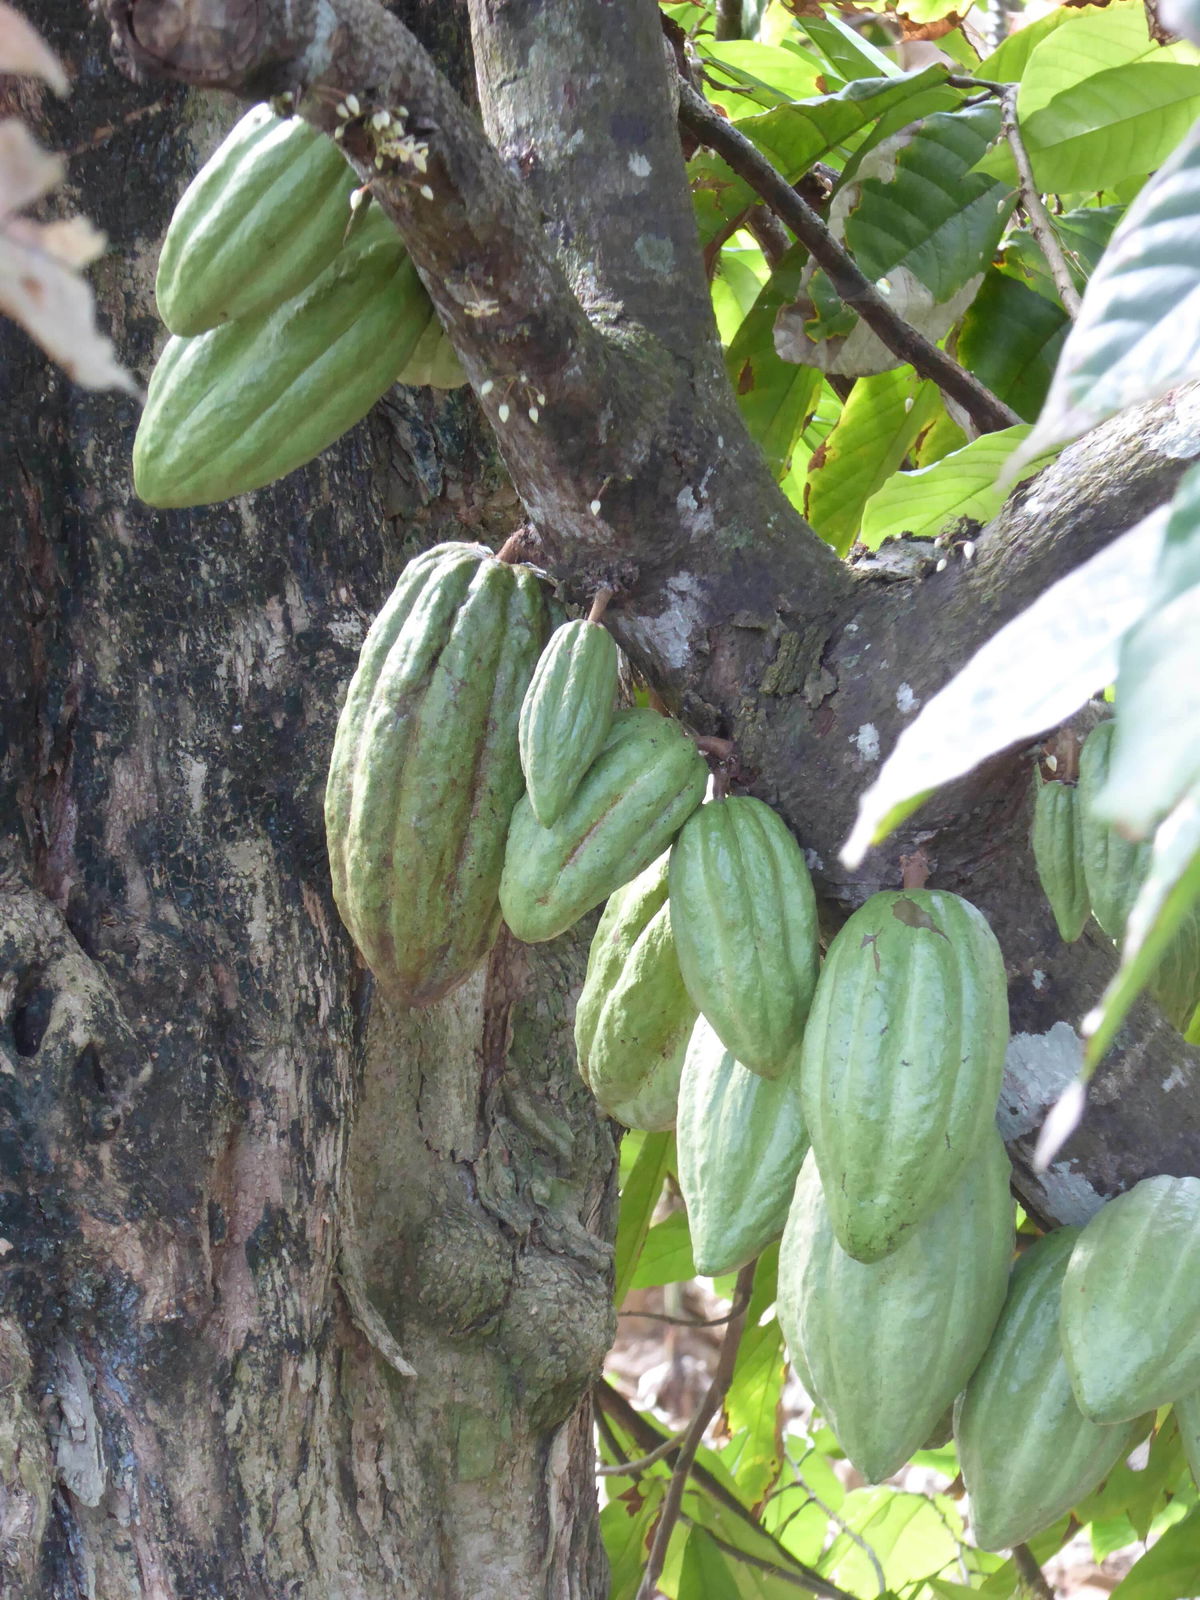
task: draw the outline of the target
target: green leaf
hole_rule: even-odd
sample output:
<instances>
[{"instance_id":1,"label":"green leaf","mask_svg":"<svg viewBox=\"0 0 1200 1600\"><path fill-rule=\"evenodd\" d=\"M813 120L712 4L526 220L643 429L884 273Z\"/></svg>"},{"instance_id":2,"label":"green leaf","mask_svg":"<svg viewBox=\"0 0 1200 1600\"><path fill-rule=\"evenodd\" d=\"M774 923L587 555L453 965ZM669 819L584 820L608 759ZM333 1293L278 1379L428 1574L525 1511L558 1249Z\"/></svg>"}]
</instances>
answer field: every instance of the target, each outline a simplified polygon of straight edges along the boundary
<instances>
[{"instance_id":1,"label":"green leaf","mask_svg":"<svg viewBox=\"0 0 1200 1600\"><path fill-rule=\"evenodd\" d=\"M1074 437L1125 407L1150 399L1186 379L1200 375L1200 131L1198 127L1131 205L1086 291L1080 316L1068 336L1044 411L1026 448L1033 451Z\"/></svg>"},{"instance_id":2,"label":"green leaf","mask_svg":"<svg viewBox=\"0 0 1200 1600\"><path fill-rule=\"evenodd\" d=\"M858 865L869 847L914 806L914 798L970 770L985 757L1058 724L1114 675L1120 638L1145 611L1168 514L1162 507L1052 587L990 639L904 729L874 783L860 799L858 820L841 856L848 865Z\"/></svg>"},{"instance_id":3,"label":"green leaf","mask_svg":"<svg viewBox=\"0 0 1200 1600\"><path fill-rule=\"evenodd\" d=\"M1085 79L1020 121L1021 133L1039 188L1046 192L1073 193L1106 189L1125 178L1149 173L1159 166L1185 135L1200 109L1200 67L1192 65L1139 63L1120 67ZM978 171L1013 183L1016 171L1008 144L996 148L979 164Z\"/></svg>"},{"instance_id":4,"label":"green leaf","mask_svg":"<svg viewBox=\"0 0 1200 1600\"><path fill-rule=\"evenodd\" d=\"M1018 76L1020 87L1017 110L1023 131L1028 118L1085 81L1109 72L1141 65L1159 66L1195 63L1199 58L1192 46L1163 47L1151 40L1141 0L1125 0L1116 4L1073 12L1066 27L1053 30L1035 42L1023 71Z\"/></svg>"},{"instance_id":5,"label":"green leaf","mask_svg":"<svg viewBox=\"0 0 1200 1600\"><path fill-rule=\"evenodd\" d=\"M789 471L796 439L809 414L822 381L816 369L782 361L776 352L773 340L774 321L779 308L795 299L807 254L801 246L794 245L775 268L737 332L727 353L727 371L747 427L764 453L777 480Z\"/></svg>"},{"instance_id":6,"label":"green leaf","mask_svg":"<svg viewBox=\"0 0 1200 1600\"><path fill-rule=\"evenodd\" d=\"M1140 1559L1112 1593L1111 1600L1186 1600L1196 1594L1197 1575L1200 1570L1200 1509L1166 1531L1155 1545Z\"/></svg>"},{"instance_id":7,"label":"green leaf","mask_svg":"<svg viewBox=\"0 0 1200 1600\"><path fill-rule=\"evenodd\" d=\"M914 440L936 413L940 400L935 384L918 380L910 367L904 367L857 380L840 417L810 466L805 497L805 514L817 533L844 556L857 537L866 500L899 468Z\"/></svg>"},{"instance_id":8,"label":"green leaf","mask_svg":"<svg viewBox=\"0 0 1200 1600\"><path fill-rule=\"evenodd\" d=\"M842 77L850 80L880 77L897 78L903 76L903 69L834 13L830 12L818 15L805 15L802 20L803 30L824 57Z\"/></svg>"},{"instance_id":9,"label":"green leaf","mask_svg":"<svg viewBox=\"0 0 1200 1600\"><path fill-rule=\"evenodd\" d=\"M652 1527L659 1513L666 1486L665 1477L643 1474L637 1485L605 1506L600 1515L600 1527L610 1567L609 1600L635 1600L645 1566Z\"/></svg>"},{"instance_id":10,"label":"green leaf","mask_svg":"<svg viewBox=\"0 0 1200 1600\"><path fill-rule=\"evenodd\" d=\"M821 64L817 56L795 49L786 49L746 40L721 41L701 40L701 52L705 62L707 98L724 109L735 119L745 114L754 105L767 107L810 98L822 92Z\"/></svg>"},{"instance_id":11,"label":"green leaf","mask_svg":"<svg viewBox=\"0 0 1200 1600\"><path fill-rule=\"evenodd\" d=\"M702 1527L693 1527L689 1533L682 1564L677 1600L741 1600L740 1591L731 1574L727 1559L708 1533Z\"/></svg>"},{"instance_id":12,"label":"green leaf","mask_svg":"<svg viewBox=\"0 0 1200 1600\"><path fill-rule=\"evenodd\" d=\"M772 1246L759 1260L745 1326L724 1408L732 1438L724 1453L744 1498L753 1505L760 1502L778 1478L781 1460L779 1445L779 1406L786 1374L781 1329L775 1315L762 1319L775 1301L778 1246Z\"/></svg>"},{"instance_id":13,"label":"green leaf","mask_svg":"<svg viewBox=\"0 0 1200 1600\"><path fill-rule=\"evenodd\" d=\"M728 346L755 302L763 281L756 268L754 253L728 249L721 250L710 288L719 334L723 343ZM763 260L758 252L758 263Z\"/></svg>"},{"instance_id":14,"label":"green leaf","mask_svg":"<svg viewBox=\"0 0 1200 1600\"><path fill-rule=\"evenodd\" d=\"M962 1521L953 1501L946 1496L915 1495L885 1486L856 1490L847 1495L840 1514L847 1527L871 1548L882 1567L886 1583L891 1589L935 1575L957 1558ZM837 1535L820 1567L836 1584L857 1593L876 1593L878 1578L869 1557L847 1532Z\"/></svg>"},{"instance_id":15,"label":"green leaf","mask_svg":"<svg viewBox=\"0 0 1200 1600\"><path fill-rule=\"evenodd\" d=\"M614 1303L620 1307L631 1284L635 1270L666 1175L673 1161L673 1135L665 1132L645 1134L640 1152L621 1194L614 1262Z\"/></svg>"},{"instance_id":16,"label":"green leaf","mask_svg":"<svg viewBox=\"0 0 1200 1600\"><path fill-rule=\"evenodd\" d=\"M634 1289L643 1289L671 1283L688 1281L696 1275L685 1214L679 1210L650 1228L643 1243L630 1286Z\"/></svg>"},{"instance_id":17,"label":"green leaf","mask_svg":"<svg viewBox=\"0 0 1200 1600\"><path fill-rule=\"evenodd\" d=\"M997 478L1004 463L1031 428L1022 424L982 436L930 466L911 472L897 472L867 502L863 511L860 540L874 550L886 539L906 534L916 538L935 538L956 518L969 517L983 524L997 514L1010 491L997 487ZM1037 462L1028 471L1038 471Z\"/></svg>"},{"instance_id":18,"label":"green leaf","mask_svg":"<svg viewBox=\"0 0 1200 1600\"><path fill-rule=\"evenodd\" d=\"M1145 837L1200 779L1200 685L1196 649L1200 629L1200 467L1193 466L1182 478L1171 506L1154 600L1146 615L1128 633L1120 646L1116 730L1108 779L1094 802L1095 812L1137 837Z\"/></svg>"},{"instance_id":19,"label":"green leaf","mask_svg":"<svg viewBox=\"0 0 1200 1600\"><path fill-rule=\"evenodd\" d=\"M1120 11L1131 14L1141 10L1141 0L1117 0L1117 4L1097 5L1068 9L1057 8L1022 27L1007 37L995 51L980 62L975 72L981 79L1019 84L1025 75L1032 53L1056 30L1068 23L1077 28L1095 19Z\"/></svg>"},{"instance_id":20,"label":"green leaf","mask_svg":"<svg viewBox=\"0 0 1200 1600\"><path fill-rule=\"evenodd\" d=\"M988 272L979 291L964 316L957 343L958 359L999 397L1030 422L1036 419L1047 394L1070 321L1064 309L1002 270L993 268Z\"/></svg>"}]
</instances>

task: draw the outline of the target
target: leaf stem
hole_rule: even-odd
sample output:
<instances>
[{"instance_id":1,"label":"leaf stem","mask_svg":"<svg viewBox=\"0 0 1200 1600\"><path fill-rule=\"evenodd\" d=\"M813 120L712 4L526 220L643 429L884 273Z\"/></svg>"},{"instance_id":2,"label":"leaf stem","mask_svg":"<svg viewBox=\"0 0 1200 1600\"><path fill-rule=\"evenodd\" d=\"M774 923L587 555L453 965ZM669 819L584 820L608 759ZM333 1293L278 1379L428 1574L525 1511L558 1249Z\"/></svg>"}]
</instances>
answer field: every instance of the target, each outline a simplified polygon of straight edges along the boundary
<instances>
[{"instance_id":1,"label":"leaf stem","mask_svg":"<svg viewBox=\"0 0 1200 1600\"><path fill-rule=\"evenodd\" d=\"M1017 114L1018 84L1006 86L1001 97L1003 111L1002 130L1012 150L1020 182L1021 205L1027 213L1031 230L1046 260L1065 310L1072 320L1077 319L1081 308L1081 298L1075 286L1067 260L1044 204L1033 173L1031 161L1020 132Z\"/></svg>"}]
</instances>

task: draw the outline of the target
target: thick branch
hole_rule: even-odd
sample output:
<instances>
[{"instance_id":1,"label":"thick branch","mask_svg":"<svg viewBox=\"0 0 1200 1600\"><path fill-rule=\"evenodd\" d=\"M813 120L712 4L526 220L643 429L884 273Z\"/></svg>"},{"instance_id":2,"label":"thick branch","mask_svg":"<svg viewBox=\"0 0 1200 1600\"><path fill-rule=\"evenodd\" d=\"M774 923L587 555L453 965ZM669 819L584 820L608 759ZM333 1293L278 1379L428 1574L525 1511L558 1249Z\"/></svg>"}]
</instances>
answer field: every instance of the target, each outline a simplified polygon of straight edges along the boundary
<instances>
[{"instance_id":1,"label":"thick branch","mask_svg":"<svg viewBox=\"0 0 1200 1600\"><path fill-rule=\"evenodd\" d=\"M680 121L722 158L756 191L823 268L841 299L860 315L893 354L914 367L920 376L935 381L946 397L960 404L981 432L993 431L1019 423L1020 417L996 398L981 382L899 316L832 235L817 214L744 135L687 85L680 85Z\"/></svg>"}]
</instances>

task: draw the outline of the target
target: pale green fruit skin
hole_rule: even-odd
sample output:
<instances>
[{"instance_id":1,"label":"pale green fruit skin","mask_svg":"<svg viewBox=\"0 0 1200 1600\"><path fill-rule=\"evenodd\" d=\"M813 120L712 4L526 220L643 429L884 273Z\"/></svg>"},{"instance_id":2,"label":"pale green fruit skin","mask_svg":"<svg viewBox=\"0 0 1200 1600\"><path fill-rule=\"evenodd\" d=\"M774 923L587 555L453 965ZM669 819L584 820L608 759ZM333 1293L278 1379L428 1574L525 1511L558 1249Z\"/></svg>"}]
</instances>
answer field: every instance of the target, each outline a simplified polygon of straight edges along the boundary
<instances>
[{"instance_id":1,"label":"pale green fruit skin","mask_svg":"<svg viewBox=\"0 0 1200 1600\"><path fill-rule=\"evenodd\" d=\"M524 796L513 814L500 892L504 920L518 938L531 944L554 938L637 874L661 853L702 799L708 779L708 766L678 724L648 709L617 712L603 748L553 828L542 828Z\"/></svg>"},{"instance_id":2,"label":"pale green fruit skin","mask_svg":"<svg viewBox=\"0 0 1200 1600\"><path fill-rule=\"evenodd\" d=\"M769 1080L744 1068L726 1049L704 1016L698 1017L691 1035L680 1083L676 1133L679 1183L686 1205L696 1271L714 1277L740 1268L782 1235L796 1178L809 1147L800 1108L798 1053L780 1078Z\"/></svg>"},{"instance_id":3,"label":"pale green fruit skin","mask_svg":"<svg viewBox=\"0 0 1200 1600\"><path fill-rule=\"evenodd\" d=\"M509 820L522 783L516 748L516 722L522 697L549 628L541 585L529 570L499 562L481 547L452 543L411 561L364 643L336 732L324 807L334 896L343 920L379 983L394 1001L415 1007L433 1002L470 975L499 931L498 889Z\"/></svg>"},{"instance_id":4,"label":"pale green fruit skin","mask_svg":"<svg viewBox=\"0 0 1200 1600\"><path fill-rule=\"evenodd\" d=\"M1200 1389L1178 1398L1174 1404L1174 1410L1185 1455L1194 1483L1200 1489Z\"/></svg>"},{"instance_id":5,"label":"pale green fruit skin","mask_svg":"<svg viewBox=\"0 0 1200 1600\"><path fill-rule=\"evenodd\" d=\"M929 1441L982 1358L1004 1303L1013 1248L1013 1205L1009 1190L1010 1167L1000 1135L993 1130L942 1205L908 1233L896 1250L874 1265L853 1260L836 1241L813 1157L802 1167L780 1249L778 1312L790 1353L800 1351L812 1383L811 1393L851 1461L871 1483L889 1477Z\"/></svg>"},{"instance_id":6,"label":"pale green fruit skin","mask_svg":"<svg viewBox=\"0 0 1200 1600\"><path fill-rule=\"evenodd\" d=\"M279 119L263 104L248 111L193 179L176 206L161 251L155 284L159 314L171 333L190 337L231 321L265 312L296 295L336 258L351 222L350 196L359 181L334 142L299 118Z\"/></svg>"},{"instance_id":7,"label":"pale green fruit skin","mask_svg":"<svg viewBox=\"0 0 1200 1600\"><path fill-rule=\"evenodd\" d=\"M913 889L876 894L850 918L829 947L804 1035L801 1074L802 1107L840 1245L859 1261L878 1261L898 1246L908 1230L939 1207L993 1127L1008 1037L1006 978L1000 948L983 915L968 902L946 891Z\"/></svg>"},{"instance_id":8,"label":"pale green fruit skin","mask_svg":"<svg viewBox=\"0 0 1200 1600\"><path fill-rule=\"evenodd\" d=\"M355 424L392 385L434 313L414 268L386 217L369 214L352 244L295 297L266 312L217 327L194 338L169 339L152 374L133 449L134 485L139 497L154 507L182 507L213 503L266 485L308 462Z\"/></svg>"},{"instance_id":9,"label":"pale green fruit skin","mask_svg":"<svg viewBox=\"0 0 1200 1600\"><path fill-rule=\"evenodd\" d=\"M1130 910L1149 867L1150 843L1129 841L1091 810L1091 800L1105 787L1110 762L1116 723L1110 720L1098 724L1086 738L1080 754L1078 796L1083 866L1092 912L1103 931L1119 945Z\"/></svg>"},{"instance_id":10,"label":"pale green fruit skin","mask_svg":"<svg viewBox=\"0 0 1200 1600\"><path fill-rule=\"evenodd\" d=\"M1044 781L1035 769L1035 807L1032 834L1032 846L1040 882L1054 914L1060 937L1069 943L1079 939L1092 911L1083 864L1082 836L1078 792L1076 786L1054 781Z\"/></svg>"},{"instance_id":11,"label":"pale green fruit skin","mask_svg":"<svg viewBox=\"0 0 1200 1600\"><path fill-rule=\"evenodd\" d=\"M1002 1313L989 1345L955 1410L955 1434L961 1471L970 1497L971 1524L975 1540L984 1549L997 1550L1027 1541L1092 1492L1149 1428L1147 1418L1133 1424L1097 1425L1079 1411L1072 1391L1060 1339L1061 1283L1080 1230L1065 1227L1040 1240L1017 1261Z\"/></svg>"},{"instance_id":12,"label":"pale green fruit skin","mask_svg":"<svg viewBox=\"0 0 1200 1600\"><path fill-rule=\"evenodd\" d=\"M580 1071L602 1108L628 1126L660 1131L674 1126L680 1075L696 1012L683 986L672 936L669 905L663 903L638 932L597 1008L590 997L582 1028L577 1024L576 1038Z\"/></svg>"},{"instance_id":13,"label":"pale green fruit skin","mask_svg":"<svg viewBox=\"0 0 1200 1600\"><path fill-rule=\"evenodd\" d=\"M797 1054L816 983L819 959L817 911L814 891L802 852L785 823L765 803L749 797L734 797L705 804L686 822L671 852L670 889L680 966L690 994L725 1046L742 1066L771 1079L779 1076Z\"/></svg>"},{"instance_id":14,"label":"pale green fruit skin","mask_svg":"<svg viewBox=\"0 0 1200 1600\"><path fill-rule=\"evenodd\" d=\"M545 828L557 822L604 743L615 715L619 665L617 646L605 627L585 620L572 620L555 630L543 652L521 708L519 743L528 799L535 818Z\"/></svg>"},{"instance_id":15,"label":"pale green fruit skin","mask_svg":"<svg viewBox=\"0 0 1200 1600\"><path fill-rule=\"evenodd\" d=\"M1065 1359L1077 1403L1086 1417L1099 1424L1125 1422L1200 1388L1200 1178L1160 1176L1146 1179L1104 1205L1086 1224L1075 1247L1062 1286L1062 1335Z\"/></svg>"},{"instance_id":16,"label":"pale green fruit skin","mask_svg":"<svg viewBox=\"0 0 1200 1600\"><path fill-rule=\"evenodd\" d=\"M667 902L667 875L669 852L664 852L637 876L610 896L598 923L590 947L586 974L576 1007L574 1033L577 1055L581 1064L586 1060L603 1008L637 939L655 915Z\"/></svg>"}]
</instances>

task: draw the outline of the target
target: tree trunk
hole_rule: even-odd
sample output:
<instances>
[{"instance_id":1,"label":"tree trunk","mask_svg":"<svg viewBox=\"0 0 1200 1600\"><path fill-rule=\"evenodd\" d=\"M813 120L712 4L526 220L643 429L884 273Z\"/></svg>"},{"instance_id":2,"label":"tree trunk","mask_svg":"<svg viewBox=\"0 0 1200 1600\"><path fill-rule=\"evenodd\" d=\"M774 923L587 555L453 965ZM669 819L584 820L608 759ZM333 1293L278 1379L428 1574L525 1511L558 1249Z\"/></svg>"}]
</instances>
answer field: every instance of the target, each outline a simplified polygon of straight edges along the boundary
<instances>
[{"instance_id":1,"label":"tree trunk","mask_svg":"<svg viewBox=\"0 0 1200 1600\"><path fill-rule=\"evenodd\" d=\"M517 508L470 400L400 389L321 462L265 492L202 512L155 514L132 497L129 462L137 405L75 389L9 324L0 327L12 436L0 462L4 496L0 908L0 1385L0 1594L6 1597L272 1597L599 1597L607 1586L596 1521L587 1389L610 1342L614 1140L576 1074L569 1025L586 939L530 950L504 940L476 978L429 1012L390 1014L379 1007L330 900L320 807L333 727L364 631L408 555L443 537L504 538ZM24 5L76 76L70 103L25 106L44 142L72 151L70 199L108 231L111 249L92 276L122 357L144 382L161 337L150 289L158 244L178 191L237 108L159 85L135 91L111 70L100 29L44 0Z\"/></svg>"}]
</instances>

